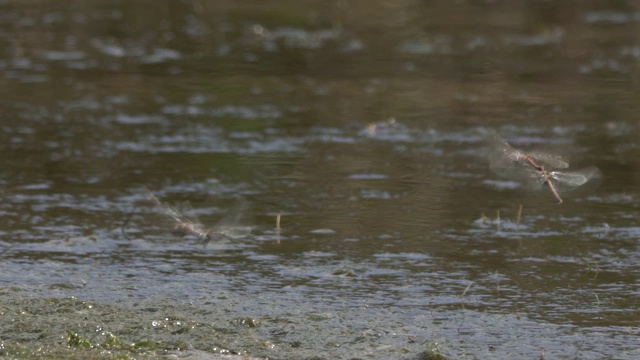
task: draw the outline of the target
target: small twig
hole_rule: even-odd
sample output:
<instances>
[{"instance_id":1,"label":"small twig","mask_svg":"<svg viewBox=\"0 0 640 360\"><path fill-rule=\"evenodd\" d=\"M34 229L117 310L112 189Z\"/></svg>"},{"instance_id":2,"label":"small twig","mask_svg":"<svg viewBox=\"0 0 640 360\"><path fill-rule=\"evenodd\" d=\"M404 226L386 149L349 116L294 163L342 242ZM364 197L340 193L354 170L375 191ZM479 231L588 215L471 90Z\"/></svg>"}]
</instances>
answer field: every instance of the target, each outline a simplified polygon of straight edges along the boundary
<instances>
[{"instance_id":1,"label":"small twig","mask_svg":"<svg viewBox=\"0 0 640 360\"><path fill-rule=\"evenodd\" d=\"M464 302L464 297L470 288L474 283L471 280L465 289L460 296L459 295L461 301L461 305L462 309L465 309Z\"/></svg>"},{"instance_id":2,"label":"small twig","mask_svg":"<svg viewBox=\"0 0 640 360\"><path fill-rule=\"evenodd\" d=\"M280 210L277 214L276 219L276 233L277 243L279 246L280 242L280 229L281 213Z\"/></svg>"},{"instance_id":3,"label":"small twig","mask_svg":"<svg viewBox=\"0 0 640 360\"><path fill-rule=\"evenodd\" d=\"M496 221L497 231L500 232L501 228L500 211L498 208L497 213L497 217Z\"/></svg>"},{"instance_id":4,"label":"small twig","mask_svg":"<svg viewBox=\"0 0 640 360\"><path fill-rule=\"evenodd\" d=\"M516 227L516 231L520 230L519 229L519 226L521 221L521 217L523 208L523 205L521 204L519 204L517 216Z\"/></svg>"},{"instance_id":5,"label":"small twig","mask_svg":"<svg viewBox=\"0 0 640 360\"><path fill-rule=\"evenodd\" d=\"M465 295L473 284L474 284L473 282L469 282L469 283L463 292L460 296L461 298L465 296Z\"/></svg>"}]
</instances>

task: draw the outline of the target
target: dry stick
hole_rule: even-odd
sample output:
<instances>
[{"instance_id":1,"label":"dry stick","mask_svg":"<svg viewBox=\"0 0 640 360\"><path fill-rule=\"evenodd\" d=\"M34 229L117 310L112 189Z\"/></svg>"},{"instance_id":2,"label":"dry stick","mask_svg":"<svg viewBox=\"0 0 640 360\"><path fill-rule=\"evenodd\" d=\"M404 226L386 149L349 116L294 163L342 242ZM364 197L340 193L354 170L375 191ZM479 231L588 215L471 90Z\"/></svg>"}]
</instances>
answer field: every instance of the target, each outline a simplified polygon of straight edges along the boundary
<instances>
[{"instance_id":1,"label":"dry stick","mask_svg":"<svg viewBox=\"0 0 640 360\"><path fill-rule=\"evenodd\" d=\"M461 298L464 297L470 288L470 287L475 283L471 281L467 286L463 292L460 296Z\"/></svg>"},{"instance_id":2,"label":"dry stick","mask_svg":"<svg viewBox=\"0 0 640 360\"><path fill-rule=\"evenodd\" d=\"M497 213L497 217L496 222L497 230L499 233L501 229L500 218L500 211L498 208Z\"/></svg>"},{"instance_id":3,"label":"dry stick","mask_svg":"<svg viewBox=\"0 0 640 360\"><path fill-rule=\"evenodd\" d=\"M521 204L519 204L518 212L517 214L516 231L520 230L519 229L519 225L521 220L522 211L523 209L523 205Z\"/></svg>"},{"instance_id":4,"label":"dry stick","mask_svg":"<svg viewBox=\"0 0 640 360\"><path fill-rule=\"evenodd\" d=\"M467 286L460 296L461 304L461 306L464 310L464 297L470 288L470 287L475 283L471 281Z\"/></svg>"},{"instance_id":5,"label":"dry stick","mask_svg":"<svg viewBox=\"0 0 640 360\"><path fill-rule=\"evenodd\" d=\"M280 242L280 227L281 213L280 210L277 214L276 219L276 229L277 243L279 246Z\"/></svg>"}]
</instances>

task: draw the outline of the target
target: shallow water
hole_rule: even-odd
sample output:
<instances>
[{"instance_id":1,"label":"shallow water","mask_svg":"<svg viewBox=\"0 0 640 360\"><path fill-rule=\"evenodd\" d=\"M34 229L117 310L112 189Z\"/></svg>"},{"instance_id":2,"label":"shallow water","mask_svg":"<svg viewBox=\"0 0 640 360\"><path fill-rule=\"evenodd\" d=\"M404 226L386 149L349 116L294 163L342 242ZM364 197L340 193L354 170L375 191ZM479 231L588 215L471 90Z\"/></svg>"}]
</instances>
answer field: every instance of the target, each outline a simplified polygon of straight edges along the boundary
<instances>
[{"instance_id":1,"label":"shallow water","mask_svg":"<svg viewBox=\"0 0 640 360\"><path fill-rule=\"evenodd\" d=\"M0 3L0 39L5 50L0 60L1 130L0 274L3 354L31 358L30 349L42 347L65 358L69 330L89 340L98 349L153 356L169 350L234 353L273 358L426 358L436 353L448 358L637 358L639 265L637 108L638 8L601 4L444 2L316 2L269 4L258 2L92 2L60 4L9 2ZM600 182L562 195L566 201L560 206L549 191L532 192L514 180L500 178L489 171L483 138L488 129L495 129L516 148L557 152L570 158L572 170L594 165L604 173ZM178 239L171 235L171 223L145 198L144 187L207 226L214 226L240 199L251 205L241 222L254 228L247 238L201 245L193 238ZM105 331L126 343L149 341L157 345L151 349L107 348ZM282 213L280 232L275 228L277 213Z\"/></svg>"}]
</instances>

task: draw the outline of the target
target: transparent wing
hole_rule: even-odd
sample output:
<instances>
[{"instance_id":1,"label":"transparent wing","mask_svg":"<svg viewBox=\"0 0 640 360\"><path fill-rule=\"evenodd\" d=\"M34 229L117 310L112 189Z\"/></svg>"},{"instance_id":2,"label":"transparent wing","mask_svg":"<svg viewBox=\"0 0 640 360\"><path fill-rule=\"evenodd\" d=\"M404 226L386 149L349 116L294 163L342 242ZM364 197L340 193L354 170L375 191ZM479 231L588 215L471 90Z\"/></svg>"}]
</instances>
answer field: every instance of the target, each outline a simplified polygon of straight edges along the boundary
<instances>
[{"instance_id":1,"label":"transparent wing","mask_svg":"<svg viewBox=\"0 0 640 360\"><path fill-rule=\"evenodd\" d=\"M542 152L534 152L527 154L539 162L541 162L554 168L564 169L569 167L568 161L561 156L557 155L550 154Z\"/></svg>"},{"instance_id":2,"label":"transparent wing","mask_svg":"<svg viewBox=\"0 0 640 360\"><path fill-rule=\"evenodd\" d=\"M234 239L238 239L243 238L251 234L252 228L248 226L242 226L240 227L223 227L218 229L218 232L223 235L230 238Z\"/></svg>"},{"instance_id":3,"label":"transparent wing","mask_svg":"<svg viewBox=\"0 0 640 360\"><path fill-rule=\"evenodd\" d=\"M520 169L520 172L524 175L520 177L520 181L524 182L527 187L533 190L539 190L543 188L547 179L544 172L530 167L528 168Z\"/></svg>"},{"instance_id":4,"label":"transparent wing","mask_svg":"<svg viewBox=\"0 0 640 360\"><path fill-rule=\"evenodd\" d=\"M508 179L526 184L536 188L539 181L545 182L539 179L543 178L540 172L531 166L527 167L521 166L515 167L504 167L493 165L490 170L502 178Z\"/></svg>"},{"instance_id":5,"label":"transparent wing","mask_svg":"<svg viewBox=\"0 0 640 360\"><path fill-rule=\"evenodd\" d=\"M513 166L515 161L522 157L522 153L511 146L495 131L491 129L485 137L485 143L488 145L489 149L487 156L491 165L497 167Z\"/></svg>"},{"instance_id":6,"label":"transparent wing","mask_svg":"<svg viewBox=\"0 0 640 360\"><path fill-rule=\"evenodd\" d=\"M551 172L550 174L552 179L559 184L569 187L577 187L582 185L586 183L589 179L589 178L583 174L574 172Z\"/></svg>"},{"instance_id":7,"label":"transparent wing","mask_svg":"<svg viewBox=\"0 0 640 360\"><path fill-rule=\"evenodd\" d=\"M530 170L535 170L534 166L527 159L533 157L522 152L514 148L510 145L498 134L494 131L490 131L486 136L485 141L489 146L489 150L487 154L491 171L502 177L509 178L521 181L526 180L528 183L533 174Z\"/></svg>"},{"instance_id":8,"label":"transparent wing","mask_svg":"<svg viewBox=\"0 0 640 360\"><path fill-rule=\"evenodd\" d=\"M165 203L162 203L148 188L144 187L144 190L149 200L153 202L156 207L166 215L171 217L175 220L179 222L183 220L184 216L177 210Z\"/></svg>"},{"instance_id":9,"label":"transparent wing","mask_svg":"<svg viewBox=\"0 0 640 360\"><path fill-rule=\"evenodd\" d=\"M512 152L517 151L510 145L494 130L490 130L485 136L485 141L488 146L492 149L498 152L507 154Z\"/></svg>"},{"instance_id":10,"label":"transparent wing","mask_svg":"<svg viewBox=\"0 0 640 360\"><path fill-rule=\"evenodd\" d=\"M571 190L576 188L585 184L591 180L601 177L601 173L599 169L595 166L591 166L580 170L569 172L562 172L554 171L549 173L552 180L556 186L564 190Z\"/></svg>"},{"instance_id":11,"label":"transparent wing","mask_svg":"<svg viewBox=\"0 0 640 360\"><path fill-rule=\"evenodd\" d=\"M244 201L239 201L211 230L212 233L222 235L234 239L242 238L247 236L251 233L252 227L241 225L242 222L248 208L248 203Z\"/></svg>"},{"instance_id":12,"label":"transparent wing","mask_svg":"<svg viewBox=\"0 0 640 360\"><path fill-rule=\"evenodd\" d=\"M519 182L523 184L525 188L532 190L539 190L544 187L547 180L547 176L551 177L550 173L536 169L530 166L520 167L504 168L496 170L492 169L496 174Z\"/></svg>"},{"instance_id":13,"label":"transparent wing","mask_svg":"<svg viewBox=\"0 0 640 360\"><path fill-rule=\"evenodd\" d=\"M174 210L180 214L181 214L182 218L187 221L191 223L200 227L202 227L202 223L201 223L199 218L195 213L193 207L189 201L183 201L185 202L181 202L179 206L182 211ZM188 218L183 214L189 214Z\"/></svg>"},{"instance_id":14,"label":"transparent wing","mask_svg":"<svg viewBox=\"0 0 640 360\"><path fill-rule=\"evenodd\" d=\"M555 168L563 169L569 166L568 161L561 156L550 154L543 152L534 152L526 154L514 148L510 145L496 132L492 130L486 135L486 142L489 146L490 150L488 156L491 170L509 167L525 168L531 165L524 160L528 157L530 157L537 162Z\"/></svg>"},{"instance_id":15,"label":"transparent wing","mask_svg":"<svg viewBox=\"0 0 640 360\"><path fill-rule=\"evenodd\" d=\"M176 222L186 224L194 224L194 222L185 216L178 210L166 203L161 202L148 188L144 187L144 190L147 196L162 213L174 219ZM184 207L190 208L189 203L185 203Z\"/></svg>"}]
</instances>

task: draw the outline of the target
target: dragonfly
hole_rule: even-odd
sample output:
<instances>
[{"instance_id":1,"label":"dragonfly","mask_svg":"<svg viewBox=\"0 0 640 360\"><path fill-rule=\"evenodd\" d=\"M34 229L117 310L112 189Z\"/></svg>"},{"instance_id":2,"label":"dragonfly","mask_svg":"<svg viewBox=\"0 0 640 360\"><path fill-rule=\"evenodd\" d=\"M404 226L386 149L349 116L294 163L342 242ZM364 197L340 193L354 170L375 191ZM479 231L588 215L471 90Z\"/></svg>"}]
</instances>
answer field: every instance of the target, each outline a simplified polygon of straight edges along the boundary
<instances>
[{"instance_id":1,"label":"dragonfly","mask_svg":"<svg viewBox=\"0 0 640 360\"><path fill-rule=\"evenodd\" d=\"M191 219L186 216L180 211L166 203L161 202L150 190L145 187L144 190L147 196L163 214L172 218L175 222L172 230L172 234L181 238L189 235L194 236L205 245L212 241L219 241L226 238L235 239L239 239L248 236L251 232L251 227L247 226L235 226L239 221L243 211L246 207L246 203L241 203L225 216L212 228L206 228L195 218Z\"/></svg>"},{"instance_id":2,"label":"dragonfly","mask_svg":"<svg viewBox=\"0 0 640 360\"><path fill-rule=\"evenodd\" d=\"M539 152L525 153L512 147L495 131L491 131L487 136L487 141L490 147L489 158L491 170L498 175L509 178L523 181L535 189L541 189L546 185L559 203L563 203L560 192L573 190L601 176L599 169L593 165L580 170L572 171L556 170L569 168L569 163L561 156Z\"/></svg>"},{"instance_id":3,"label":"dragonfly","mask_svg":"<svg viewBox=\"0 0 640 360\"><path fill-rule=\"evenodd\" d=\"M531 167L541 171L545 170L545 167L550 168L564 169L569 167L569 163L562 156L539 152L525 153L514 148L510 145L496 132L492 130L487 134L487 141L491 149L490 158L490 162L491 168L518 167Z\"/></svg>"}]
</instances>

